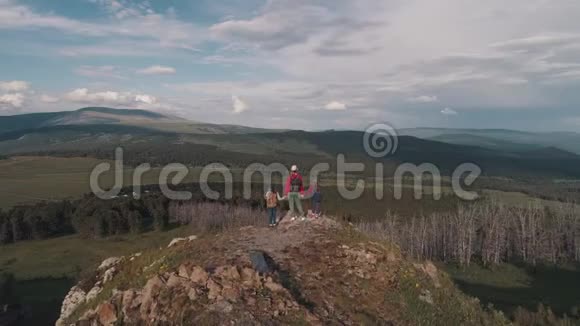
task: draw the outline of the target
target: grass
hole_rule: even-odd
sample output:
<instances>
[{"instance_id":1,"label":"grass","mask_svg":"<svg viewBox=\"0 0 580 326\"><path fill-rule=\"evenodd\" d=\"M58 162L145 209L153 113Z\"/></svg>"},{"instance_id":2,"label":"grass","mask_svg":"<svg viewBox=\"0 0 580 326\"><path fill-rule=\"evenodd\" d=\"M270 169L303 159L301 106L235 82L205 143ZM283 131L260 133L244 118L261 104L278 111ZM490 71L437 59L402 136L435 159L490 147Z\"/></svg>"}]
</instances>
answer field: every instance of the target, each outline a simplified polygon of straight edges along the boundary
<instances>
[{"instance_id":1,"label":"grass","mask_svg":"<svg viewBox=\"0 0 580 326\"><path fill-rule=\"evenodd\" d=\"M518 192L510 192L495 190L485 189L487 190L483 190L483 195L489 198L493 201L502 203L508 206L513 207L527 208L532 207L544 207L557 208L563 205L558 201L536 198L527 194L522 193ZM576 206L580 208L580 204Z\"/></svg>"},{"instance_id":2,"label":"grass","mask_svg":"<svg viewBox=\"0 0 580 326\"><path fill-rule=\"evenodd\" d=\"M90 173L96 165L107 161L90 158L29 157L13 157L6 160L0 160L0 181L2 185L0 192L0 207L5 209L18 204L24 204L47 200L54 200L75 198L90 191ZM548 206L558 205L558 202L537 199L521 193L512 192L508 193L492 190L483 190L485 195L511 206L529 206L533 201ZM392 179L386 179L384 206L379 204L377 208L397 206L392 203L393 199L392 188L393 183ZM143 175L143 184L158 184L161 168L153 168ZM191 167L189 174L181 183L190 183L199 180L201 167ZM330 171L320 181L320 185L332 187L332 192L336 192L335 182L335 175ZM100 180L103 188L113 185L113 172L104 173ZM132 184L132 169L125 169L123 185L128 186ZM234 181L242 181L242 169L233 169ZM209 182L222 182L221 175L214 173L209 178ZM375 180L371 179L366 180L366 191L372 192ZM351 176L346 178L349 189L353 188L354 180ZM431 187L424 187L425 198L430 199ZM449 187L443 186L441 191L448 196L451 192ZM252 181L261 182L261 177L257 173L252 176ZM404 184L405 191L411 192L413 187L409 184ZM382 215L382 210L375 209L375 213ZM358 207L358 203L344 205ZM343 205L340 203L330 203L334 206ZM279 182L276 174L273 182ZM411 209L415 204L408 205Z\"/></svg>"},{"instance_id":3,"label":"grass","mask_svg":"<svg viewBox=\"0 0 580 326\"><path fill-rule=\"evenodd\" d=\"M90 183L90 174L94 167L101 163L109 162L109 161L87 158L32 157L13 157L6 160L0 160L0 181L2 185L0 192L0 207L5 209L20 204L27 204L42 201L59 200L79 197L83 194L91 192ZM158 184L161 168L153 168L143 175L142 184ZM112 171L103 174L99 181L103 188L110 187L113 183L114 177ZM190 168L190 173L182 182L188 183L198 180L201 168ZM132 185L132 169L124 169L123 186ZM219 175L213 174L209 181L217 179Z\"/></svg>"},{"instance_id":4,"label":"grass","mask_svg":"<svg viewBox=\"0 0 580 326\"><path fill-rule=\"evenodd\" d=\"M107 257L124 255L141 251L146 249L166 246L173 238L191 234L190 229L186 227L180 227L164 232L152 232L136 235L126 235L100 239L83 239L76 235L68 236L45 240L20 242L8 245L0 246L0 272L6 272L13 273L18 280L27 280L43 278L75 278L80 271L96 265Z\"/></svg>"}]
</instances>

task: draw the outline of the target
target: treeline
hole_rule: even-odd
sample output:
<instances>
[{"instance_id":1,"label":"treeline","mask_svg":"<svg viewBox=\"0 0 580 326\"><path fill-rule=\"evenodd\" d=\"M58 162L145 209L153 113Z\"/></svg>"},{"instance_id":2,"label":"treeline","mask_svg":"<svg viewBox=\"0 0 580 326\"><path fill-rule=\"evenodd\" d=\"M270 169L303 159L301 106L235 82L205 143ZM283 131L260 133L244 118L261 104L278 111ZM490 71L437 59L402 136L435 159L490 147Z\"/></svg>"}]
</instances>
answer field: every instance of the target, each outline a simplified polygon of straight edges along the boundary
<instances>
[{"instance_id":1,"label":"treeline","mask_svg":"<svg viewBox=\"0 0 580 326\"><path fill-rule=\"evenodd\" d=\"M388 213L385 218L375 222L362 222L358 224L359 229L371 235L386 239L399 245L404 252L414 259L429 259L468 265L475 259L480 260L482 264L487 266L507 262L523 262L534 266L540 263L548 263L555 264L569 262L580 262L580 210L573 204L563 204L557 208L540 207L520 208L507 207L494 203L486 202L459 207L457 211L446 213L439 213L409 218L404 218Z\"/></svg>"},{"instance_id":2,"label":"treeline","mask_svg":"<svg viewBox=\"0 0 580 326\"><path fill-rule=\"evenodd\" d=\"M165 229L169 222L168 209L169 201L159 194L149 194L139 199L125 197L112 200L102 200L92 195L88 195L81 199L73 201L45 202L34 205L16 207L4 212L0 211L0 244L4 244L27 240L36 240L69 234L77 233L85 237L97 238L126 233L130 232L137 233L152 229Z\"/></svg>"},{"instance_id":3,"label":"treeline","mask_svg":"<svg viewBox=\"0 0 580 326\"><path fill-rule=\"evenodd\" d=\"M296 154L276 150L266 154L259 154L234 152L221 149L216 146L186 143L181 144L164 142L159 143L153 142L124 144L122 147L124 151L124 165L134 167L146 162L154 166L162 166L172 163L179 163L189 166L203 166L214 163L222 163L230 167L246 167L253 163L260 162L266 165L273 163L282 163L289 167L293 164L299 164L304 169L326 160L330 163L334 161L323 156L303 157L297 158ZM39 151L20 153L20 155L45 156L68 157L90 157L100 159L111 160L115 158L115 146L102 146L94 148L63 149L46 151Z\"/></svg>"},{"instance_id":4,"label":"treeline","mask_svg":"<svg viewBox=\"0 0 580 326\"><path fill-rule=\"evenodd\" d=\"M181 202L172 202L164 196L157 185L142 186L142 197L137 199L132 196L132 188L122 189L119 196L113 199L105 200L100 199L93 194L89 194L80 199L37 203L39 204L17 206L5 211L0 211L0 244L5 244L27 240L38 240L76 233L87 238L99 238L128 233L138 233L154 230L163 230L173 223L183 223L181 215L171 216L177 211L169 209L188 203L206 202L210 201L203 195L199 184L181 184L171 188L176 191L190 191L193 196L191 201ZM262 195L263 191L263 184L252 184L252 199L244 199L242 195L242 183L234 183L234 197L230 200L220 200L221 205L240 206L245 206L251 209L257 209L264 206ZM224 183L210 183L210 189L224 193ZM213 213L219 215L217 211Z\"/></svg>"},{"instance_id":5,"label":"treeline","mask_svg":"<svg viewBox=\"0 0 580 326\"><path fill-rule=\"evenodd\" d=\"M197 232L210 232L226 230L250 225L254 226L259 225L265 226L266 222L264 208L264 204L259 200L236 204L224 202L204 201L190 200L192 201L175 201L170 203L169 211L173 221L183 225L188 225Z\"/></svg>"},{"instance_id":6,"label":"treeline","mask_svg":"<svg viewBox=\"0 0 580 326\"><path fill-rule=\"evenodd\" d=\"M570 180L558 182L553 181L553 178L545 179L538 177L530 177L525 179L521 178L517 180L495 177L481 177L475 183L475 187L481 189L491 189L509 192L520 192L536 198L547 200L553 200L563 202L580 202L580 182Z\"/></svg>"}]
</instances>

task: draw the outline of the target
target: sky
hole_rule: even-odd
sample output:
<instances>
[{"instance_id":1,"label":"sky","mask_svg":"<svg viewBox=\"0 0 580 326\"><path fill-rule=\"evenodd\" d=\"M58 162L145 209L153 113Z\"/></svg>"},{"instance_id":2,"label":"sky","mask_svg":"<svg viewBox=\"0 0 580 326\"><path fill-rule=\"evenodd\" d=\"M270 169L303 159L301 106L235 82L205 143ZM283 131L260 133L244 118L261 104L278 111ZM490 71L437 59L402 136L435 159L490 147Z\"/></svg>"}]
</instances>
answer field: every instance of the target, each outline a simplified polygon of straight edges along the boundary
<instances>
[{"instance_id":1,"label":"sky","mask_svg":"<svg viewBox=\"0 0 580 326\"><path fill-rule=\"evenodd\" d=\"M0 0L0 115L73 110L88 106L145 109L205 122L248 125L258 127L314 130L329 129L362 129L371 124L387 122L396 127L503 128L536 131L580 131L580 0L327 0L41 0Z\"/></svg>"}]
</instances>

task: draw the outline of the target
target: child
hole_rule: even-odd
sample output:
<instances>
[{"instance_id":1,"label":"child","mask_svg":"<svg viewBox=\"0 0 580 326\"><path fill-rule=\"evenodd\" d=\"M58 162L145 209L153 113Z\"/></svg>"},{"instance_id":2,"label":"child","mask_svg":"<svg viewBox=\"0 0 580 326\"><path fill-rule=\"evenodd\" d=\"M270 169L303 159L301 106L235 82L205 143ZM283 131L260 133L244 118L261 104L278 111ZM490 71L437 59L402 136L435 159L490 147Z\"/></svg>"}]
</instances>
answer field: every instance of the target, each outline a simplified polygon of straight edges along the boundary
<instances>
[{"instance_id":1,"label":"child","mask_svg":"<svg viewBox=\"0 0 580 326\"><path fill-rule=\"evenodd\" d=\"M269 226L272 227L276 226L277 209L278 201L282 199L278 193L274 190L271 188L265 195L267 209L269 220Z\"/></svg>"},{"instance_id":2,"label":"child","mask_svg":"<svg viewBox=\"0 0 580 326\"><path fill-rule=\"evenodd\" d=\"M311 199L312 207L313 217L317 218L321 216L321 207L322 195L318 183L316 182L313 186L312 198Z\"/></svg>"}]
</instances>

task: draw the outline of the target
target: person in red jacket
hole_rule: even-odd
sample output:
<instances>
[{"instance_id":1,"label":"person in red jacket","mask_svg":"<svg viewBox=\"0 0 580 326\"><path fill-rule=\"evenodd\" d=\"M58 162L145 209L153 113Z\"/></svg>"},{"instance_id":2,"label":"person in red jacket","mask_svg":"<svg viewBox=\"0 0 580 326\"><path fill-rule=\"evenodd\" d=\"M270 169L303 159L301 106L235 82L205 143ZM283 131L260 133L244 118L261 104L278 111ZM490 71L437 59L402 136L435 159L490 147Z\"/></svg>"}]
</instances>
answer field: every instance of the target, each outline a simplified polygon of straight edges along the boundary
<instances>
[{"instance_id":1,"label":"person in red jacket","mask_svg":"<svg viewBox=\"0 0 580 326\"><path fill-rule=\"evenodd\" d=\"M290 216L294 219L296 218L296 209L298 212L300 217L304 216L301 200L304 195L304 191L303 182L302 176L299 174L297 166L293 165L291 169L291 173L287 179L284 193L287 197L289 201Z\"/></svg>"}]
</instances>

